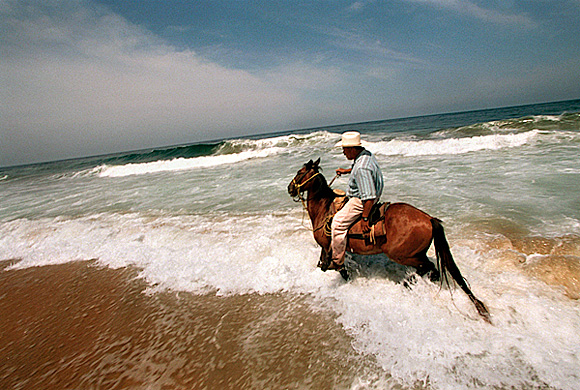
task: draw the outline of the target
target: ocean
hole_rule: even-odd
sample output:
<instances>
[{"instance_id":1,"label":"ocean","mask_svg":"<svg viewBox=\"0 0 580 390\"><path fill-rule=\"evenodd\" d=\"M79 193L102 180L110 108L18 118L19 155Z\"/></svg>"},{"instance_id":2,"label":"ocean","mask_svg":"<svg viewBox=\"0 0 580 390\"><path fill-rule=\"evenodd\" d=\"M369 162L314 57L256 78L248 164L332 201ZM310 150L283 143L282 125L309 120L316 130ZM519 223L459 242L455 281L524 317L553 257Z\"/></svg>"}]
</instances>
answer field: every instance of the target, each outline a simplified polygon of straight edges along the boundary
<instances>
[{"instance_id":1,"label":"ocean","mask_svg":"<svg viewBox=\"0 0 580 390\"><path fill-rule=\"evenodd\" d=\"M0 169L0 389L580 389L580 100L570 101L351 124L169 147ZM397 265L384 256L349 256L348 265L354 278L346 283L336 271L323 272L316 267L320 251L313 239L311 224L301 204L291 201L286 186L305 162L320 157L324 175L330 182L336 168L351 166L334 143L348 130L359 130L384 170L385 188L381 201L409 203L443 221L453 256L475 295L488 305L493 325L483 322L463 292L414 276L414 270ZM348 176L335 180L333 188L345 189Z\"/></svg>"}]
</instances>

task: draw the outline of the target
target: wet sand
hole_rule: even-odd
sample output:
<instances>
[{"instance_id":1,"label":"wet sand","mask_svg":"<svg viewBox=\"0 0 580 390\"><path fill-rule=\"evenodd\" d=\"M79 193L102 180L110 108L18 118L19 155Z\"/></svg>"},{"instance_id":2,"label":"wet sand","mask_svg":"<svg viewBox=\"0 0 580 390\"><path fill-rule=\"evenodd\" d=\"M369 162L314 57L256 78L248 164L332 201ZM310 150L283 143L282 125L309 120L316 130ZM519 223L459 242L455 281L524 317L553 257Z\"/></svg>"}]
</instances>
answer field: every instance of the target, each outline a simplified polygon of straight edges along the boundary
<instances>
[{"instance_id":1,"label":"wet sand","mask_svg":"<svg viewBox=\"0 0 580 390\"><path fill-rule=\"evenodd\" d=\"M503 224L497 223L486 230L484 223L470 234L480 237L483 232L487 238L474 240L460 239L455 242L485 253L489 253L489 263L507 271L520 272L532 278L540 280L548 285L561 289L568 298L575 300L580 299L580 237L576 235L567 235L559 237L532 236L529 231L523 231L508 225L502 220Z\"/></svg>"},{"instance_id":2,"label":"wet sand","mask_svg":"<svg viewBox=\"0 0 580 390\"><path fill-rule=\"evenodd\" d=\"M214 294L200 295L170 292L146 294L147 284L138 278L138 269L107 269L89 261L17 270L5 270L13 261L0 261L0 389L230 389L299 388L317 389L349 388L360 374L377 369L371 359L356 354L352 349L350 340L329 312L313 310L309 297L289 294L218 297Z\"/></svg>"}]
</instances>

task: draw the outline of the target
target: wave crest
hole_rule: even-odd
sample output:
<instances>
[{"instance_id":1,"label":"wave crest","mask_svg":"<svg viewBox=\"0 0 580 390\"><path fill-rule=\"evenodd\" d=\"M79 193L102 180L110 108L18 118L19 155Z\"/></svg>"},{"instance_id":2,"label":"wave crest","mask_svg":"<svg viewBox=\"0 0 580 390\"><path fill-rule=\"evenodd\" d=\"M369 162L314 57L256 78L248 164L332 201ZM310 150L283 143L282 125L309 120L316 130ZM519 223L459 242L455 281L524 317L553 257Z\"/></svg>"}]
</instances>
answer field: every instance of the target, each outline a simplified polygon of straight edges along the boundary
<instances>
[{"instance_id":1,"label":"wave crest","mask_svg":"<svg viewBox=\"0 0 580 390\"><path fill-rule=\"evenodd\" d=\"M373 143L369 148L375 153L390 156L394 155L411 156L440 155L448 154L453 155L485 150L498 150L506 148L520 147L529 143L536 139L540 133L537 129L529 132L510 134L495 134L471 137L421 140L412 140L394 139L389 141Z\"/></svg>"},{"instance_id":2,"label":"wave crest","mask_svg":"<svg viewBox=\"0 0 580 390\"><path fill-rule=\"evenodd\" d=\"M257 151L249 151L232 154L207 156L192 158L179 158L171 160L163 160L144 163L134 163L123 165L102 165L96 168L92 171L102 177L122 177L126 176L147 174L172 171L171 172L202 168L214 167L226 164L231 164L251 159L267 157L278 153L283 149L279 148L271 148Z\"/></svg>"},{"instance_id":3,"label":"wave crest","mask_svg":"<svg viewBox=\"0 0 580 390\"><path fill-rule=\"evenodd\" d=\"M338 135L325 131L317 131L307 134L292 134L267 138L257 139L235 139L226 141L221 145L216 154L223 154L238 153L249 150L257 150L273 148L298 148L310 146L317 146L334 141Z\"/></svg>"},{"instance_id":4,"label":"wave crest","mask_svg":"<svg viewBox=\"0 0 580 390\"><path fill-rule=\"evenodd\" d=\"M91 174L96 174L101 177L121 177L133 175L139 175L163 172L172 172L203 168L207 168L236 163L257 158L263 158L297 148L316 145L327 142L332 142L337 135L323 131L302 135L295 134L261 139L237 139L225 141L217 148L212 145L211 154L197 157L174 157L177 148L168 149L166 155L174 158L168 159L158 159L154 161L130 163L122 165L103 164L90 171ZM189 150L180 146L180 150Z\"/></svg>"}]
</instances>

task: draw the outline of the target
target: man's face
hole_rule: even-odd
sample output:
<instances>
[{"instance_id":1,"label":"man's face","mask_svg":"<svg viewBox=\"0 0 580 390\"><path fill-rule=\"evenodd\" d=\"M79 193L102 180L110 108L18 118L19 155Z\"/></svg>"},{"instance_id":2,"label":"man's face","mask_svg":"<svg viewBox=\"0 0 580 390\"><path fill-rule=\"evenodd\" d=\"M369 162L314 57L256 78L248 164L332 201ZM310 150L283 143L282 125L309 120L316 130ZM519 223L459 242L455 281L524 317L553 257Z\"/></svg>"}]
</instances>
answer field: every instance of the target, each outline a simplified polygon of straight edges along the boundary
<instances>
[{"instance_id":1,"label":"man's face","mask_svg":"<svg viewBox=\"0 0 580 390\"><path fill-rule=\"evenodd\" d=\"M346 157L349 160L353 160L356 158L357 154L357 148L353 147L343 147L343 153Z\"/></svg>"}]
</instances>

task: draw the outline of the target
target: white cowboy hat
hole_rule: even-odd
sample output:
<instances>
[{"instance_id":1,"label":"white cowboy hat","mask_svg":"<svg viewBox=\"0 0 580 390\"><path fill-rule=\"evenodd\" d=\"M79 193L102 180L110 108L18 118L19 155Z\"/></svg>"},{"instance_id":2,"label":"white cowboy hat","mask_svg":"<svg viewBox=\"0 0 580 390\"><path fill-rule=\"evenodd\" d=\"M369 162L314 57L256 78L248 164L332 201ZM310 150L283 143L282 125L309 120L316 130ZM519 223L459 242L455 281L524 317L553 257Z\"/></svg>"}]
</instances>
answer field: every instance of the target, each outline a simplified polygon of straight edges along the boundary
<instances>
[{"instance_id":1,"label":"white cowboy hat","mask_svg":"<svg viewBox=\"0 0 580 390\"><path fill-rule=\"evenodd\" d=\"M350 147L365 146L369 144L369 143L365 141L361 141L361 136L359 132L355 131L347 131L349 132L344 132L342 135L342 139L334 146L339 147Z\"/></svg>"}]
</instances>

